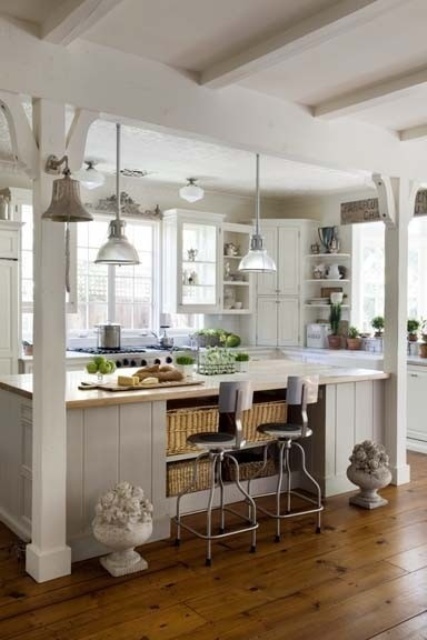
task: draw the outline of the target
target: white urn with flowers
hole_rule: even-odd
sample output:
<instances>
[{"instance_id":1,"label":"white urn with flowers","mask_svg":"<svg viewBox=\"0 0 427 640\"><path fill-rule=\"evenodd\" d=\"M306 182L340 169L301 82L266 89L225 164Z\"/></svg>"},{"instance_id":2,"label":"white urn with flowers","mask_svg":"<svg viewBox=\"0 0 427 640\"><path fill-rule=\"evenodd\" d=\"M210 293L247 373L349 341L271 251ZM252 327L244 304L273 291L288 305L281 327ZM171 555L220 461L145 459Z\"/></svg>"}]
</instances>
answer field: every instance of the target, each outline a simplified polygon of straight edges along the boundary
<instances>
[{"instance_id":1,"label":"white urn with flowers","mask_svg":"<svg viewBox=\"0 0 427 640\"><path fill-rule=\"evenodd\" d=\"M112 553L100 559L101 564L112 575L116 577L146 569L148 565L146 561L134 548L143 544L151 537L153 525L152 521L153 505L145 496L143 489L128 482L121 482L101 496L95 507L95 517L92 522L92 528L94 537L105 546L114 549Z\"/></svg>"},{"instance_id":2,"label":"white urn with flowers","mask_svg":"<svg viewBox=\"0 0 427 640\"><path fill-rule=\"evenodd\" d=\"M392 477L389 467L389 458L383 445L377 443L370 440L366 440L361 443L355 445L349 459L351 463L347 470L347 476L350 481L360 487L360 493L350 498L349 503L368 509L373 509L388 504L388 501L380 496L377 491L387 486L390 482Z\"/></svg>"}]
</instances>

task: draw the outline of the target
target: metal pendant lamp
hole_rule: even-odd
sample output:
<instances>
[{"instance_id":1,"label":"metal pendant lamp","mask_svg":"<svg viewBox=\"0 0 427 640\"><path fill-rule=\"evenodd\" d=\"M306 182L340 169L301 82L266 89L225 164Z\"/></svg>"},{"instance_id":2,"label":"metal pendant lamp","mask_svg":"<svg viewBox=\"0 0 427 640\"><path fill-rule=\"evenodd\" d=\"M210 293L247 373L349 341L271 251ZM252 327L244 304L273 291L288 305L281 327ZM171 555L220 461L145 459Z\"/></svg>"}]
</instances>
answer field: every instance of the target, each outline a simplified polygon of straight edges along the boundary
<instances>
[{"instance_id":1,"label":"metal pendant lamp","mask_svg":"<svg viewBox=\"0 0 427 640\"><path fill-rule=\"evenodd\" d=\"M260 200L259 177L259 154L256 154L256 216L255 233L251 235L249 252L243 257L238 266L238 270L244 272L276 272L277 268L273 259L268 255L267 251L264 247L263 238L260 233Z\"/></svg>"},{"instance_id":2,"label":"metal pendant lamp","mask_svg":"<svg viewBox=\"0 0 427 640\"><path fill-rule=\"evenodd\" d=\"M120 219L121 202L120 197L120 124L116 123L116 193L117 207L116 218L109 223L109 235L108 240L99 250L94 263L101 264L124 265L130 265L139 264L139 257L137 251L129 241L124 233L126 222Z\"/></svg>"}]
</instances>

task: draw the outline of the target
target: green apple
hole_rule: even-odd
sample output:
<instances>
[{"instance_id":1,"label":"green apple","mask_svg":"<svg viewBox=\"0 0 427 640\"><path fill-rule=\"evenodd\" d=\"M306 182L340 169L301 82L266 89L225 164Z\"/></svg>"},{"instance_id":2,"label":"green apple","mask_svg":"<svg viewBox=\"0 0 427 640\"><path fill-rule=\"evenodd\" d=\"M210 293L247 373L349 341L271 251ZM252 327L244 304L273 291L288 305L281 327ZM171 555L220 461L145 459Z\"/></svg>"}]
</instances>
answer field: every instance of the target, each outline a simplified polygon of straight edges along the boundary
<instances>
[{"instance_id":1,"label":"green apple","mask_svg":"<svg viewBox=\"0 0 427 640\"><path fill-rule=\"evenodd\" d=\"M93 362L97 365L98 369L101 364L102 363L106 361L106 358L103 356L96 356L93 358Z\"/></svg>"},{"instance_id":2,"label":"green apple","mask_svg":"<svg viewBox=\"0 0 427 640\"><path fill-rule=\"evenodd\" d=\"M110 361L105 360L99 364L98 370L102 375L111 373L111 368Z\"/></svg>"},{"instance_id":3,"label":"green apple","mask_svg":"<svg viewBox=\"0 0 427 640\"><path fill-rule=\"evenodd\" d=\"M98 365L94 362L90 362L86 365L86 369L89 374L93 374L97 373L98 369Z\"/></svg>"},{"instance_id":4,"label":"green apple","mask_svg":"<svg viewBox=\"0 0 427 640\"><path fill-rule=\"evenodd\" d=\"M109 363L110 367L110 373L114 373L116 370L116 365L114 361L110 360L106 361Z\"/></svg>"}]
</instances>

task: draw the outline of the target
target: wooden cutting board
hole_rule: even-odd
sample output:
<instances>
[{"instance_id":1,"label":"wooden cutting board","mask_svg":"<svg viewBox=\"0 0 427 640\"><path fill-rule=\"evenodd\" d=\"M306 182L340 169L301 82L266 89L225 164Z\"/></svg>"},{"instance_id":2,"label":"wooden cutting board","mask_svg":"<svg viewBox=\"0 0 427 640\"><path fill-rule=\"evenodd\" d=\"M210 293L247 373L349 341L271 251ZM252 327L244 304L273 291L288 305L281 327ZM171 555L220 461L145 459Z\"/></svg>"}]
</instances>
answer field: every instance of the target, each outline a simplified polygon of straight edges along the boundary
<instances>
[{"instance_id":1,"label":"wooden cutting board","mask_svg":"<svg viewBox=\"0 0 427 640\"><path fill-rule=\"evenodd\" d=\"M120 386L116 383L112 382L106 383L89 383L83 382L79 384L78 388L81 390L99 390L115 392L124 391L137 391L154 389L159 388L165 388L200 385L204 384L204 380L190 381L181 380L183 381L175 381L163 382L155 384L150 384L135 386Z\"/></svg>"}]
</instances>

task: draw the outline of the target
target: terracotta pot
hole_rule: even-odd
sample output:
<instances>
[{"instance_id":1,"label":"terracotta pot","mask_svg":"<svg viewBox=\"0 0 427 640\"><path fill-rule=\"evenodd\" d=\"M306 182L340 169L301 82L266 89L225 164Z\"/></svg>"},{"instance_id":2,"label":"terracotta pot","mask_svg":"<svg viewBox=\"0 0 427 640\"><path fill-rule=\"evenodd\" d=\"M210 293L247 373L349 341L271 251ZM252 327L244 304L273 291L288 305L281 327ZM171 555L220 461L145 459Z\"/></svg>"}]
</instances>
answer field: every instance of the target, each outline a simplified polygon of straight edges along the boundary
<instances>
[{"instance_id":1,"label":"terracotta pot","mask_svg":"<svg viewBox=\"0 0 427 640\"><path fill-rule=\"evenodd\" d=\"M336 350L341 349L341 337L340 335L336 335L330 334L332 335L328 335L328 339L329 347L330 349L334 349Z\"/></svg>"},{"instance_id":2,"label":"terracotta pot","mask_svg":"<svg viewBox=\"0 0 427 640\"><path fill-rule=\"evenodd\" d=\"M347 338L347 349L350 350L360 350L362 342L361 338Z\"/></svg>"},{"instance_id":3,"label":"terracotta pot","mask_svg":"<svg viewBox=\"0 0 427 640\"><path fill-rule=\"evenodd\" d=\"M419 356L422 358L427 358L427 343L425 342L419 344Z\"/></svg>"},{"instance_id":4,"label":"terracotta pot","mask_svg":"<svg viewBox=\"0 0 427 640\"><path fill-rule=\"evenodd\" d=\"M409 340L407 341L416 342L418 340L418 336L417 333L408 333L407 339Z\"/></svg>"}]
</instances>

